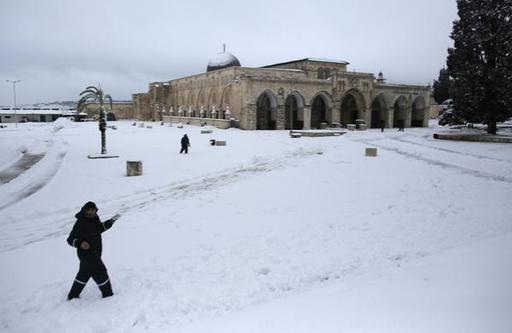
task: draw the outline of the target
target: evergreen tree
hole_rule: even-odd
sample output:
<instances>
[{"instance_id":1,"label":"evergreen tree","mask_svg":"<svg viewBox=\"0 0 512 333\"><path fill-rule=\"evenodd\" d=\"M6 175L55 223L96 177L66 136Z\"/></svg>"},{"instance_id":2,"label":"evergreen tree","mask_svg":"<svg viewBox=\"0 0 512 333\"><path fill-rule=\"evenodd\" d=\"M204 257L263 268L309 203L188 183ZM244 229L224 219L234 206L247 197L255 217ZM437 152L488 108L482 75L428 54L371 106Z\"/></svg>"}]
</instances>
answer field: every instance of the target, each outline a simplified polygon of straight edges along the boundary
<instances>
[{"instance_id":1,"label":"evergreen tree","mask_svg":"<svg viewBox=\"0 0 512 333\"><path fill-rule=\"evenodd\" d=\"M453 98L455 108L462 113L467 121L487 123L489 133L496 134L496 123L503 121L512 116L512 0L457 0L459 20L455 20L451 37L454 41L454 47L448 50L448 73L454 80L454 91Z\"/></svg>"},{"instance_id":2,"label":"evergreen tree","mask_svg":"<svg viewBox=\"0 0 512 333\"><path fill-rule=\"evenodd\" d=\"M452 97L453 91L453 81L450 77L446 69L442 68L439 73L439 76L437 80L434 80L433 87L433 97L435 101L439 104L448 99Z\"/></svg>"}]
</instances>

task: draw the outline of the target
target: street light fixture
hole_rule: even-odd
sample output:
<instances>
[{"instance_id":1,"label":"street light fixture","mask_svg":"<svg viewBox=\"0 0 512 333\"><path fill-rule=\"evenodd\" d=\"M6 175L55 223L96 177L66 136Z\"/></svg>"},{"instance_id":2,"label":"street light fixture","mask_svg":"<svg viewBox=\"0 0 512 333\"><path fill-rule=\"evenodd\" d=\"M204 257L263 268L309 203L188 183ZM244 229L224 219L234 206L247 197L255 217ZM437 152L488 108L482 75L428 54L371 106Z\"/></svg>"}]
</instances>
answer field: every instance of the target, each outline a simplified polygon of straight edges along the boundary
<instances>
[{"instance_id":1,"label":"street light fixture","mask_svg":"<svg viewBox=\"0 0 512 333\"><path fill-rule=\"evenodd\" d=\"M16 83L18 83L22 81L20 80L6 80L6 82L14 84L13 85L13 93L14 103L15 121L15 125L17 128L17 114L16 97Z\"/></svg>"}]
</instances>

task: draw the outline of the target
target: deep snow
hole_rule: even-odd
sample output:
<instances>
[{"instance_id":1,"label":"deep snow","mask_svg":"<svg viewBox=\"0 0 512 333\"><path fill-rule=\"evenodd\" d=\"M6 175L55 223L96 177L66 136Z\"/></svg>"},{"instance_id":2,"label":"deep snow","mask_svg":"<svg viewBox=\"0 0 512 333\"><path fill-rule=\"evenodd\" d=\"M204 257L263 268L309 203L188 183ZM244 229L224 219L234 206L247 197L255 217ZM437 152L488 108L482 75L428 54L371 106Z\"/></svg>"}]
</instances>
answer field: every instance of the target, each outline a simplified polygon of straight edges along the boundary
<instances>
[{"instance_id":1,"label":"deep snow","mask_svg":"<svg viewBox=\"0 0 512 333\"><path fill-rule=\"evenodd\" d=\"M351 132L340 137L290 139L285 131L265 131L213 130L213 134L200 134L200 127L175 128L152 123L153 129L134 127L128 122L117 122L118 130L107 131L108 152L120 155L120 159L90 160L85 156L100 152L97 123L72 123L60 120L54 124L20 124L0 131L0 173L26 153L46 153L42 160L7 184L0 185L0 266L0 327L6 332L157 332L166 331L189 332L312 332L510 332L512 328L511 245L512 145L440 141L432 139L433 128L421 129ZM120 211L122 218L104 236L104 257L116 296L103 300L91 280L79 300L64 301L78 267L77 255L64 241L74 222L73 215L87 199L97 202L103 220ZM125 177L125 160L143 160L144 176ZM178 155L180 137L187 132L192 144L189 155ZM378 147L378 158L364 157L364 147ZM209 146L211 138L228 141L225 147Z\"/></svg>"}]
</instances>

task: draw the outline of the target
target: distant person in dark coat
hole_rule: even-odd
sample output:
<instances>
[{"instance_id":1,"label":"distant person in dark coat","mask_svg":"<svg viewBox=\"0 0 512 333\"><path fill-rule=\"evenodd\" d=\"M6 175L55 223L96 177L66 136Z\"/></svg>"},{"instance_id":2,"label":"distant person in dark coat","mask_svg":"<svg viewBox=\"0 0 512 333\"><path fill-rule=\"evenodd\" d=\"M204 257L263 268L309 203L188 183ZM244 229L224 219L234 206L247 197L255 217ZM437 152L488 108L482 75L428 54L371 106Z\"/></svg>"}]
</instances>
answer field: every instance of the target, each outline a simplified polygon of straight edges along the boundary
<instances>
[{"instance_id":1,"label":"distant person in dark coat","mask_svg":"<svg viewBox=\"0 0 512 333\"><path fill-rule=\"evenodd\" d=\"M186 133L182 138L181 141L181 147L180 154L184 152L186 153L184 154L188 154L188 147L190 147L190 142L188 137Z\"/></svg>"},{"instance_id":2,"label":"distant person in dark coat","mask_svg":"<svg viewBox=\"0 0 512 333\"><path fill-rule=\"evenodd\" d=\"M67 240L68 244L77 248L77 254L80 261L79 270L67 297L68 300L78 297L90 278L92 277L97 284L101 292L103 297L108 297L113 295L112 289L107 270L101 258L102 250L102 240L101 233L109 229L120 216L117 214L105 222L101 222L97 214L98 209L94 202L88 201L75 216L77 220Z\"/></svg>"},{"instance_id":3,"label":"distant person in dark coat","mask_svg":"<svg viewBox=\"0 0 512 333\"><path fill-rule=\"evenodd\" d=\"M398 131L402 131L403 133L404 129L404 120L399 120L398 123Z\"/></svg>"}]
</instances>

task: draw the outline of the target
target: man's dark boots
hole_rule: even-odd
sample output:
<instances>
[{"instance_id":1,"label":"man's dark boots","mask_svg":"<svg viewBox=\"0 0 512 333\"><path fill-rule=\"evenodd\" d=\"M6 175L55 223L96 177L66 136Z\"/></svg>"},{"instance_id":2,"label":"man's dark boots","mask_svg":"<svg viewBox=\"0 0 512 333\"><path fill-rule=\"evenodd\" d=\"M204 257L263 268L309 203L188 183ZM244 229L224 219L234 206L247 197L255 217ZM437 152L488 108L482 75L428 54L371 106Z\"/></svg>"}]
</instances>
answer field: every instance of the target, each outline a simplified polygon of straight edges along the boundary
<instances>
[{"instance_id":1,"label":"man's dark boots","mask_svg":"<svg viewBox=\"0 0 512 333\"><path fill-rule=\"evenodd\" d=\"M67 297L67 300L70 300L74 298L79 298L80 293L81 293L85 286L85 284L81 283L80 283L75 280Z\"/></svg>"},{"instance_id":2,"label":"man's dark boots","mask_svg":"<svg viewBox=\"0 0 512 333\"><path fill-rule=\"evenodd\" d=\"M108 297L113 296L113 294L111 284L109 280L106 283L100 286L99 287L100 290L102 294L103 299L104 298Z\"/></svg>"}]
</instances>

